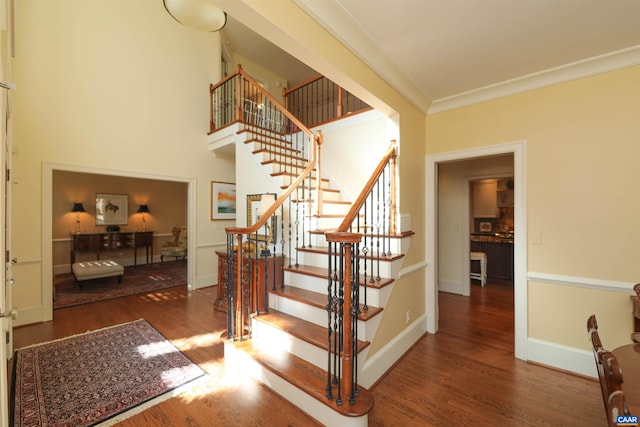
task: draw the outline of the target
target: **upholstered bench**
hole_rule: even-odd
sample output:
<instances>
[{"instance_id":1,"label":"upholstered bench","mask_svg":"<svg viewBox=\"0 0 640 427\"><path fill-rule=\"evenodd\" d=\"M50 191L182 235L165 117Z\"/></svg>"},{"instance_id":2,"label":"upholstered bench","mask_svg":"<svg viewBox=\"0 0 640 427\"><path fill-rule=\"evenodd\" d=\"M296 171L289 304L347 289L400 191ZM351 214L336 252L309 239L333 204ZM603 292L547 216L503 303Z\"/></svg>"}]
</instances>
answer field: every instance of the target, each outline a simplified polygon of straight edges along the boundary
<instances>
[{"instance_id":1,"label":"upholstered bench","mask_svg":"<svg viewBox=\"0 0 640 427\"><path fill-rule=\"evenodd\" d=\"M124 267L111 260L98 260L96 261L90 261L74 263L72 266L72 271L80 287L82 287L82 282L88 280L117 276L117 282L121 283L124 271Z\"/></svg>"}]
</instances>

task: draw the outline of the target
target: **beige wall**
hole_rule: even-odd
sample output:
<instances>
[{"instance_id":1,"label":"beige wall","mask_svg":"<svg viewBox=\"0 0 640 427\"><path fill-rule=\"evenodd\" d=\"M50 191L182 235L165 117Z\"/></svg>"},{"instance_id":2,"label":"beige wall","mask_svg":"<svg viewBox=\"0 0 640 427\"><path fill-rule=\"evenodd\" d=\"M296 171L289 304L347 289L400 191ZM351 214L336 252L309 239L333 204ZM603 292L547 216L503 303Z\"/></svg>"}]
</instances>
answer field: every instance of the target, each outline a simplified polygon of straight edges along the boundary
<instances>
[{"instance_id":1,"label":"beige wall","mask_svg":"<svg viewBox=\"0 0 640 427\"><path fill-rule=\"evenodd\" d=\"M589 348L585 325L588 316L594 312L599 318L606 346L612 348L628 341L633 324L629 299L631 284L640 281L640 264L637 260L640 248L640 222L637 218L640 202L637 196L640 178L635 172L640 154L640 67L636 66L523 93L450 111L428 116L426 148L429 154L526 140L526 191L528 250L527 270L530 278L528 288L528 338L583 349ZM530 238L535 235L541 236L541 244L534 244Z\"/></svg>"},{"instance_id":2,"label":"beige wall","mask_svg":"<svg viewBox=\"0 0 640 427\"><path fill-rule=\"evenodd\" d=\"M15 266L14 304L20 311L19 323L27 323L49 319L51 302L47 293L52 267L48 252L50 236L43 240L51 215L41 201L51 197L46 168L100 171L109 174L189 183L193 204L189 218L195 253L189 257L189 286L196 287L216 284L215 251L226 242L224 228L233 221L210 221L210 181L232 182L235 177L233 160L214 158L207 150L206 136L209 126L209 84L220 79L220 50L218 34L201 32L181 26L166 13L161 2L150 0L85 1L81 0L25 0L16 3L16 52L12 64L13 77L18 87L13 94L13 128L15 152L13 156L13 254L20 261Z\"/></svg>"},{"instance_id":3,"label":"beige wall","mask_svg":"<svg viewBox=\"0 0 640 427\"><path fill-rule=\"evenodd\" d=\"M128 196L128 207L127 224L119 226L122 231L143 231L142 214L136 214L139 204L148 204L150 214L145 214L146 230L154 232L154 254L156 259L160 255L161 244L171 238L171 231L173 227L187 224L187 183L135 178L55 170L53 174L52 197L52 219L53 265L57 272L61 269L68 269L70 260L70 232L76 232L76 214L70 212L74 202L82 202L86 212L79 215L81 232L106 232L106 226L95 224L95 193L124 194ZM132 249L111 252L109 256L119 258L132 256Z\"/></svg>"}]
</instances>

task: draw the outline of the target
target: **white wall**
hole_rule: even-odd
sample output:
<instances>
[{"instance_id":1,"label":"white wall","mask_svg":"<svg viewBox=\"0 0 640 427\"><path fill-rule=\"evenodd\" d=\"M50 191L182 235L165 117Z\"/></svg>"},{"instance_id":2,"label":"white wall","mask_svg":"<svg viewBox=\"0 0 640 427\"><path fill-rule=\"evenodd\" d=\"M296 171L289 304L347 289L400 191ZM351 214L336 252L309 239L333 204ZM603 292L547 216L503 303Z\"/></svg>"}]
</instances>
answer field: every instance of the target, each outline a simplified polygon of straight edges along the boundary
<instances>
[{"instance_id":1,"label":"white wall","mask_svg":"<svg viewBox=\"0 0 640 427\"><path fill-rule=\"evenodd\" d=\"M322 125L312 129L314 132L321 129L324 142L321 148L322 156L323 177L329 178L335 186L342 190L344 199L352 201L356 199L368 179L389 146L391 140L397 138L395 131L395 126L389 119L379 112L373 110L368 112L360 113L350 118Z\"/></svg>"}]
</instances>

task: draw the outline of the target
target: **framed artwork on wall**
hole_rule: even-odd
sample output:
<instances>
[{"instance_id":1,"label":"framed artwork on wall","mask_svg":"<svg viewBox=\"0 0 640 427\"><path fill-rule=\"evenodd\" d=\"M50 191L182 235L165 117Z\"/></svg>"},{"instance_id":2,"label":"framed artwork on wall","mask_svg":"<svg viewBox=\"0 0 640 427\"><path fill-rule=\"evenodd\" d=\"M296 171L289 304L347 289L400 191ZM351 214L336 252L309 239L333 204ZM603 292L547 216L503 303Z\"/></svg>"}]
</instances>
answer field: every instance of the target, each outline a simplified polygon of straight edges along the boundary
<instances>
[{"instance_id":1,"label":"framed artwork on wall","mask_svg":"<svg viewBox=\"0 0 640 427\"><path fill-rule=\"evenodd\" d=\"M211 220L236 220L236 185L232 183L219 182L211 181Z\"/></svg>"},{"instance_id":2,"label":"framed artwork on wall","mask_svg":"<svg viewBox=\"0 0 640 427\"><path fill-rule=\"evenodd\" d=\"M128 221L128 195L119 194L97 193L96 196L96 225L126 225Z\"/></svg>"}]
</instances>

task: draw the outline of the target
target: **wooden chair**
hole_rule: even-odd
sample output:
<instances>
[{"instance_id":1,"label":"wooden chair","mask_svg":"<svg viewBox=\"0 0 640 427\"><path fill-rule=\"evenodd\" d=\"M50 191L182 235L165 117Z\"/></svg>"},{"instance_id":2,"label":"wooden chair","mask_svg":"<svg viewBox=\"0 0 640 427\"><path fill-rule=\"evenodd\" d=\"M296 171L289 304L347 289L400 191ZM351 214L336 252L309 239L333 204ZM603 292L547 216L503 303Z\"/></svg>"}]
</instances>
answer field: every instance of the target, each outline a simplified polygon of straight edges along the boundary
<instances>
[{"instance_id":1,"label":"wooden chair","mask_svg":"<svg viewBox=\"0 0 640 427\"><path fill-rule=\"evenodd\" d=\"M617 426L616 420L618 415L630 415L624 397L622 384L623 380L622 370L614 354L604 349L599 336L597 321L595 315L591 315L588 319L587 324L587 328L592 345L599 380L608 423L611 426Z\"/></svg>"},{"instance_id":2,"label":"wooden chair","mask_svg":"<svg viewBox=\"0 0 640 427\"><path fill-rule=\"evenodd\" d=\"M609 406L608 419L608 425L611 427L618 426L617 417L623 415L630 415L626 402L623 390L619 390L612 393L609 397L608 406Z\"/></svg>"},{"instance_id":3,"label":"wooden chair","mask_svg":"<svg viewBox=\"0 0 640 427\"><path fill-rule=\"evenodd\" d=\"M624 394L623 387L623 374L616 357L613 353L606 351L600 352L602 364L604 368L608 394L606 405L606 410L608 422L610 426L617 426L617 417L621 415L630 415Z\"/></svg>"},{"instance_id":4,"label":"wooden chair","mask_svg":"<svg viewBox=\"0 0 640 427\"><path fill-rule=\"evenodd\" d=\"M587 329L592 346L596 366L604 404L606 409L608 406L608 401L609 393L608 393L605 375L605 369L602 363L600 354L605 351L600 340L597 321L595 315L591 315L588 319L587 324Z\"/></svg>"}]
</instances>

